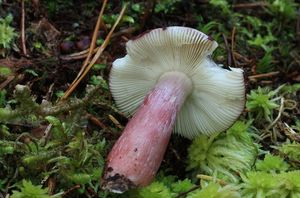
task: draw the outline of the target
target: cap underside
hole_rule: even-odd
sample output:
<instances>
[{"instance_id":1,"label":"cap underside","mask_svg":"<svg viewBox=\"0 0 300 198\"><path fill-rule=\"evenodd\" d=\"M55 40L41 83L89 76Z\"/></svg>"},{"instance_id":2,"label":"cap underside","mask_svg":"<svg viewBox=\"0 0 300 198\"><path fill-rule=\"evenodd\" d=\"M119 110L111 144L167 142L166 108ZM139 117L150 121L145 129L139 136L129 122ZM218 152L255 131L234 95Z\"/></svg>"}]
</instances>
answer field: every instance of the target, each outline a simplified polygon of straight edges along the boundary
<instances>
[{"instance_id":1,"label":"cap underside","mask_svg":"<svg viewBox=\"0 0 300 198\"><path fill-rule=\"evenodd\" d=\"M134 40L129 41L126 46L128 55L113 62L110 79L110 88L113 96L119 109L128 115L132 115L143 101L144 97L155 85L160 76L165 72L174 71L184 72L193 81L193 92L187 99L177 117L176 125L174 131L188 138L192 138L200 134L209 134L226 130L235 121L242 111L244 107L245 95L245 89L243 73L242 69L231 68L231 70L227 70L220 67L213 62L210 57L211 54L217 46L217 43L201 32L190 28L182 27L169 27L165 29L160 28L153 30Z\"/></svg>"}]
</instances>

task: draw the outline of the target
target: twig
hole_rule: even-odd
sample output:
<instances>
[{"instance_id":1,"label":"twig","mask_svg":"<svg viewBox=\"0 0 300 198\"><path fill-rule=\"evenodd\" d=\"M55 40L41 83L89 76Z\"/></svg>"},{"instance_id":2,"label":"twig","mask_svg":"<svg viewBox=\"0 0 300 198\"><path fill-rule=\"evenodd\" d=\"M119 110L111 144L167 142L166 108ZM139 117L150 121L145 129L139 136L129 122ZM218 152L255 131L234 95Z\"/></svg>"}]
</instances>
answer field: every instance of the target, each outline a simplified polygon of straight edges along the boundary
<instances>
[{"instance_id":1,"label":"twig","mask_svg":"<svg viewBox=\"0 0 300 198\"><path fill-rule=\"evenodd\" d=\"M297 102L297 101L289 99L286 99L285 102L285 109L292 110L296 108L298 103Z\"/></svg>"},{"instance_id":2,"label":"twig","mask_svg":"<svg viewBox=\"0 0 300 198\"><path fill-rule=\"evenodd\" d=\"M84 50L79 52L77 52L67 55L60 56L60 59L63 60L76 60L86 58L88 54L89 49ZM98 47L94 49L92 53L92 54L96 53L99 48L100 47Z\"/></svg>"},{"instance_id":3,"label":"twig","mask_svg":"<svg viewBox=\"0 0 300 198\"><path fill-rule=\"evenodd\" d=\"M234 51L235 37L236 27L233 27L232 33L231 36L231 55L234 67L235 66L236 68L236 62L234 54L233 56Z\"/></svg>"},{"instance_id":4,"label":"twig","mask_svg":"<svg viewBox=\"0 0 300 198\"><path fill-rule=\"evenodd\" d=\"M293 141L300 142L300 137L299 133L295 132L287 123L284 123L283 131L288 138Z\"/></svg>"},{"instance_id":5,"label":"twig","mask_svg":"<svg viewBox=\"0 0 300 198\"><path fill-rule=\"evenodd\" d=\"M220 179L218 179L214 177L206 175L200 174L196 176L198 177L197 178L205 180L214 181L215 181L221 185L224 186L228 184L224 181Z\"/></svg>"},{"instance_id":6,"label":"twig","mask_svg":"<svg viewBox=\"0 0 300 198\"><path fill-rule=\"evenodd\" d=\"M86 187L87 192L93 197L99 197L99 195L90 187Z\"/></svg>"},{"instance_id":7,"label":"twig","mask_svg":"<svg viewBox=\"0 0 300 198\"><path fill-rule=\"evenodd\" d=\"M87 49L82 51L73 53L68 55L60 56L61 61L62 60L67 60L65 61L71 60L75 60L82 59L88 56L89 49ZM114 38L124 34L129 34L134 32L138 29L135 27L131 27L126 29L121 30L118 32L112 34L111 38ZM98 47L93 50L92 54L96 53L100 47Z\"/></svg>"},{"instance_id":8,"label":"twig","mask_svg":"<svg viewBox=\"0 0 300 198\"><path fill-rule=\"evenodd\" d=\"M43 143L44 147L46 145L49 138L50 132L52 128L53 125L51 124L49 124L44 131L44 133L42 138L44 141L44 145Z\"/></svg>"},{"instance_id":9,"label":"twig","mask_svg":"<svg viewBox=\"0 0 300 198\"><path fill-rule=\"evenodd\" d=\"M96 117L91 114L87 114L88 118L96 125L102 128L103 129L107 130L111 133L113 133L113 131L102 122Z\"/></svg>"},{"instance_id":10,"label":"twig","mask_svg":"<svg viewBox=\"0 0 300 198\"><path fill-rule=\"evenodd\" d=\"M9 180L7 183L5 190L5 193L7 196L11 182L18 177L19 170L19 166L17 163L17 166L15 170L15 172L12 178L10 179Z\"/></svg>"},{"instance_id":11,"label":"twig","mask_svg":"<svg viewBox=\"0 0 300 198\"><path fill-rule=\"evenodd\" d=\"M239 59L241 59L245 62L247 62L247 64L251 62L252 61L247 58L236 52L233 52L234 57L235 56Z\"/></svg>"},{"instance_id":12,"label":"twig","mask_svg":"<svg viewBox=\"0 0 300 198\"><path fill-rule=\"evenodd\" d=\"M281 99L279 111L277 116L273 121L266 129L267 130L271 129L278 121L280 118L284 110L284 99L282 96Z\"/></svg>"},{"instance_id":13,"label":"twig","mask_svg":"<svg viewBox=\"0 0 300 198\"><path fill-rule=\"evenodd\" d=\"M54 177L50 176L47 180L48 194L49 195L53 195L54 190L55 190L56 185L56 181L55 181Z\"/></svg>"},{"instance_id":14,"label":"twig","mask_svg":"<svg viewBox=\"0 0 300 198\"><path fill-rule=\"evenodd\" d=\"M81 185L78 184L74 186L69 189L63 193L62 197L66 197L66 195L77 189L81 188Z\"/></svg>"},{"instance_id":15,"label":"twig","mask_svg":"<svg viewBox=\"0 0 300 198\"><path fill-rule=\"evenodd\" d=\"M278 75L280 72L278 71L273 72L266 73L254 75L247 77L251 80L254 80L260 78L270 77Z\"/></svg>"},{"instance_id":16,"label":"twig","mask_svg":"<svg viewBox=\"0 0 300 198\"><path fill-rule=\"evenodd\" d=\"M172 146L171 149L171 150L178 161L181 161L181 157L180 156L176 150L176 148L175 150Z\"/></svg>"},{"instance_id":17,"label":"twig","mask_svg":"<svg viewBox=\"0 0 300 198\"><path fill-rule=\"evenodd\" d=\"M21 37L22 51L25 56L28 56L26 46L25 31L25 7L24 0L21 0Z\"/></svg>"},{"instance_id":18,"label":"twig","mask_svg":"<svg viewBox=\"0 0 300 198\"><path fill-rule=\"evenodd\" d=\"M271 136L270 132L266 132L260 135L261 140L263 140L269 137L271 137Z\"/></svg>"},{"instance_id":19,"label":"twig","mask_svg":"<svg viewBox=\"0 0 300 198\"><path fill-rule=\"evenodd\" d=\"M266 85L272 84L274 82L271 80L261 80L260 83Z\"/></svg>"},{"instance_id":20,"label":"twig","mask_svg":"<svg viewBox=\"0 0 300 198\"><path fill-rule=\"evenodd\" d=\"M102 129L106 129L109 128L96 117L91 114L87 114L89 120L91 121L96 125L102 128Z\"/></svg>"},{"instance_id":21,"label":"twig","mask_svg":"<svg viewBox=\"0 0 300 198\"><path fill-rule=\"evenodd\" d=\"M113 116L112 115L108 115L109 119L120 129L124 129L124 128L117 119Z\"/></svg>"},{"instance_id":22,"label":"twig","mask_svg":"<svg viewBox=\"0 0 300 198\"><path fill-rule=\"evenodd\" d=\"M8 76L6 80L0 84L0 90L1 90L9 84L15 77L16 76Z\"/></svg>"},{"instance_id":23,"label":"twig","mask_svg":"<svg viewBox=\"0 0 300 198\"><path fill-rule=\"evenodd\" d=\"M31 134L27 132L24 132L18 136L15 141L14 147L16 148L21 139L21 138L26 137L28 137L30 140L31 141L33 142L37 150L38 150L39 146L36 138L34 138ZM28 144L28 142L24 141L25 142L21 142L22 143L26 145L28 147L29 151L32 151L32 149Z\"/></svg>"},{"instance_id":24,"label":"twig","mask_svg":"<svg viewBox=\"0 0 300 198\"><path fill-rule=\"evenodd\" d=\"M299 41L300 39L300 10L299 8L298 13L297 24L296 28L298 39Z\"/></svg>"},{"instance_id":25,"label":"twig","mask_svg":"<svg viewBox=\"0 0 300 198\"><path fill-rule=\"evenodd\" d=\"M112 34L111 38L114 38L120 36L124 34L130 34L134 32L139 28L135 27L130 27L125 29L124 29Z\"/></svg>"},{"instance_id":26,"label":"twig","mask_svg":"<svg viewBox=\"0 0 300 198\"><path fill-rule=\"evenodd\" d=\"M177 195L175 198L180 198L185 196L189 193L198 189L199 187L200 189L200 185L199 185L192 187L192 188L185 192L183 192Z\"/></svg>"},{"instance_id":27,"label":"twig","mask_svg":"<svg viewBox=\"0 0 300 198\"><path fill-rule=\"evenodd\" d=\"M250 8L261 7L265 7L269 5L267 2L256 2L252 3L246 3L236 4L231 7L235 8Z\"/></svg>"},{"instance_id":28,"label":"twig","mask_svg":"<svg viewBox=\"0 0 300 198\"><path fill-rule=\"evenodd\" d=\"M231 53L228 43L227 39L225 35L226 34L222 34L225 45L225 46L227 53L227 67L231 66L232 61L231 57Z\"/></svg>"},{"instance_id":29,"label":"twig","mask_svg":"<svg viewBox=\"0 0 300 198\"><path fill-rule=\"evenodd\" d=\"M125 4L122 9L119 15L119 16L108 34L103 43L98 50L93 58L89 64L85 69L81 76L75 81L74 82L65 93L65 95L61 98L64 99L65 99L71 94L81 81L86 75L95 63L102 53L107 46L114 31L116 27L119 23L124 14L127 7L127 4Z\"/></svg>"},{"instance_id":30,"label":"twig","mask_svg":"<svg viewBox=\"0 0 300 198\"><path fill-rule=\"evenodd\" d=\"M89 62L92 55L94 49L96 45L96 41L98 34L98 32L101 22L105 7L106 7L107 1L108 0L104 0L100 11L99 14L96 25L94 29L92 40L88 51L88 54L77 76L71 85L72 87L73 83L75 83L82 74L86 68Z\"/></svg>"},{"instance_id":31,"label":"twig","mask_svg":"<svg viewBox=\"0 0 300 198\"><path fill-rule=\"evenodd\" d=\"M148 0L146 1L145 2L145 9L144 9L145 11L143 15L141 17L140 23L139 25L141 29L143 29L148 21L150 21L151 18L154 12L155 6L157 2L158 1Z\"/></svg>"}]
</instances>

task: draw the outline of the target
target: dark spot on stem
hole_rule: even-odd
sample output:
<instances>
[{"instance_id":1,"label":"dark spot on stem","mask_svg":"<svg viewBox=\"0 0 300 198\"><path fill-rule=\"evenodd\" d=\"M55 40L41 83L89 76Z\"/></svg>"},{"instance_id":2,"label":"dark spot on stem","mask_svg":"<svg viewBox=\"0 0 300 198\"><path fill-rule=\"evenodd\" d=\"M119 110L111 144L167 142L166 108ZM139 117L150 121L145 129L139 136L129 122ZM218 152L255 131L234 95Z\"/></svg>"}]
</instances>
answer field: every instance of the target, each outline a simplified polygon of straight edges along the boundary
<instances>
[{"instance_id":1,"label":"dark spot on stem","mask_svg":"<svg viewBox=\"0 0 300 198\"><path fill-rule=\"evenodd\" d=\"M107 170L108 172L112 172L113 170L113 168L112 167L108 167Z\"/></svg>"},{"instance_id":2,"label":"dark spot on stem","mask_svg":"<svg viewBox=\"0 0 300 198\"><path fill-rule=\"evenodd\" d=\"M136 148L135 147L134 152L137 152L139 150Z\"/></svg>"},{"instance_id":3,"label":"dark spot on stem","mask_svg":"<svg viewBox=\"0 0 300 198\"><path fill-rule=\"evenodd\" d=\"M143 103L143 105L148 105L149 97L149 95L147 95L144 100Z\"/></svg>"},{"instance_id":4,"label":"dark spot on stem","mask_svg":"<svg viewBox=\"0 0 300 198\"><path fill-rule=\"evenodd\" d=\"M112 192L118 193L122 193L130 189L138 187L134 184L134 183L123 175L121 175L117 173L118 174L116 174L112 176L108 176L107 178L103 178L102 188L105 190L108 190Z\"/></svg>"}]
</instances>

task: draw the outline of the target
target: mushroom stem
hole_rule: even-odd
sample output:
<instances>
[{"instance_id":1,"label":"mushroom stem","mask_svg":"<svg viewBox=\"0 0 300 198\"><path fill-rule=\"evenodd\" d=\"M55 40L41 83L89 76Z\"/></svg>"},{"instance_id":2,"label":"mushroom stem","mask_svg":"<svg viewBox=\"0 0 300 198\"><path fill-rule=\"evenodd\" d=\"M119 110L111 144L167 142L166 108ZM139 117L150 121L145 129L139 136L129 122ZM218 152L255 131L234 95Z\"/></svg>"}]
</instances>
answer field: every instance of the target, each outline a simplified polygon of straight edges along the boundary
<instances>
[{"instance_id":1,"label":"mushroom stem","mask_svg":"<svg viewBox=\"0 0 300 198\"><path fill-rule=\"evenodd\" d=\"M122 193L131 188L139 187L148 185L154 178L163 158L165 152L176 120L176 116L186 99L192 90L192 83L189 77L180 72L173 71L164 73L159 79L154 88L148 93L143 102L127 125L122 134L113 147L108 156L102 183L103 188L116 193Z\"/></svg>"}]
</instances>

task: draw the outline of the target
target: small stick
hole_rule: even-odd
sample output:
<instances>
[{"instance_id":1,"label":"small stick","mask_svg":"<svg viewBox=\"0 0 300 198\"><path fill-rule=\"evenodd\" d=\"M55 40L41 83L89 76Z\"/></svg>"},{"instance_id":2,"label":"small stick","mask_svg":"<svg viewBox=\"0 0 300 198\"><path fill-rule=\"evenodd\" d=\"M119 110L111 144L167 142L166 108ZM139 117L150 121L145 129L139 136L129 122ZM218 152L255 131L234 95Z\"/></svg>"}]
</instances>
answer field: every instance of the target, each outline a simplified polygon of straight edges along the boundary
<instances>
[{"instance_id":1,"label":"small stick","mask_svg":"<svg viewBox=\"0 0 300 198\"><path fill-rule=\"evenodd\" d=\"M124 129L124 128L117 119L113 116L112 115L108 115L109 119L120 129Z\"/></svg>"},{"instance_id":2,"label":"small stick","mask_svg":"<svg viewBox=\"0 0 300 198\"><path fill-rule=\"evenodd\" d=\"M215 181L221 185L224 186L228 184L224 181L220 179L218 179L214 177L206 175L200 174L196 176L198 177L197 178L210 181Z\"/></svg>"},{"instance_id":3,"label":"small stick","mask_svg":"<svg viewBox=\"0 0 300 198\"><path fill-rule=\"evenodd\" d=\"M88 50L90 49L87 49L79 52L77 52L67 55L60 56L61 61L62 60L67 60L65 61L72 60L76 60L86 58L88 54ZM94 49L92 53L92 54L96 53L99 48L100 47L98 47Z\"/></svg>"},{"instance_id":4,"label":"small stick","mask_svg":"<svg viewBox=\"0 0 300 198\"><path fill-rule=\"evenodd\" d=\"M94 29L94 31L91 43L89 49L88 54L77 76L74 80L71 86L75 83L82 74L87 66L93 53L93 51L96 45L96 41L98 34L98 32L101 22L105 7L107 3L107 0L104 0L100 11L99 14L96 25Z\"/></svg>"},{"instance_id":5,"label":"small stick","mask_svg":"<svg viewBox=\"0 0 300 198\"><path fill-rule=\"evenodd\" d=\"M229 48L228 42L226 37L225 34L222 34L225 45L225 46L227 53L227 67L229 67L230 66L232 62L231 57L231 52Z\"/></svg>"},{"instance_id":6,"label":"small stick","mask_svg":"<svg viewBox=\"0 0 300 198\"><path fill-rule=\"evenodd\" d=\"M246 3L236 4L231 7L235 8L250 8L261 7L265 7L269 5L267 2L256 2L252 3Z\"/></svg>"},{"instance_id":7,"label":"small stick","mask_svg":"<svg viewBox=\"0 0 300 198\"><path fill-rule=\"evenodd\" d=\"M127 7L127 4L125 4L120 13L119 16L108 34L103 43L98 50L93 58L89 64L85 69L80 77L75 81L74 82L65 93L65 95L61 98L64 99L65 99L71 94L81 81L86 75L95 63L102 53L107 46L114 30L121 20L121 19L123 16Z\"/></svg>"},{"instance_id":8,"label":"small stick","mask_svg":"<svg viewBox=\"0 0 300 198\"><path fill-rule=\"evenodd\" d=\"M50 131L51 131L53 125L51 124L49 124L44 131L42 139L44 140L44 145L43 143L44 147L46 145L50 135Z\"/></svg>"},{"instance_id":9,"label":"small stick","mask_svg":"<svg viewBox=\"0 0 300 198\"><path fill-rule=\"evenodd\" d=\"M261 140L263 140L269 137L271 137L270 132L266 132L261 135L260 136Z\"/></svg>"},{"instance_id":10,"label":"small stick","mask_svg":"<svg viewBox=\"0 0 300 198\"><path fill-rule=\"evenodd\" d=\"M233 55L237 57L239 59L241 59L246 62L249 63L252 61L247 58L243 56L237 52L233 52Z\"/></svg>"},{"instance_id":11,"label":"small stick","mask_svg":"<svg viewBox=\"0 0 300 198\"><path fill-rule=\"evenodd\" d=\"M271 129L278 121L280 118L284 110L284 99L285 98L281 97L280 108L279 107L279 112L276 118L266 129L267 130Z\"/></svg>"},{"instance_id":12,"label":"small stick","mask_svg":"<svg viewBox=\"0 0 300 198\"><path fill-rule=\"evenodd\" d=\"M234 54L233 56L234 51L235 37L236 27L233 27L232 33L231 36L231 55L234 67L235 66L236 68L236 62Z\"/></svg>"},{"instance_id":13,"label":"small stick","mask_svg":"<svg viewBox=\"0 0 300 198\"><path fill-rule=\"evenodd\" d=\"M96 125L102 128L103 129L107 130L111 133L115 133L113 131L102 122L96 117L91 114L87 114L87 115L89 119L90 120Z\"/></svg>"},{"instance_id":14,"label":"small stick","mask_svg":"<svg viewBox=\"0 0 300 198\"><path fill-rule=\"evenodd\" d=\"M6 80L0 84L0 90L1 90L9 84L15 77L16 76L8 76Z\"/></svg>"},{"instance_id":15,"label":"small stick","mask_svg":"<svg viewBox=\"0 0 300 198\"><path fill-rule=\"evenodd\" d=\"M192 188L185 192L183 192L177 195L175 198L180 198L185 196L189 193L198 189L199 187L200 189L200 185L199 185L192 187Z\"/></svg>"},{"instance_id":16,"label":"small stick","mask_svg":"<svg viewBox=\"0 0 300 198\"><path fill-rule=\"evenodd\" d=\"M106 129L109 128L96 117L91 114L87 114L89 120L91 121L96 125L102 128L102 129Z\"/></svg>"},{"instance_id":17,"label":"small stick","mask_svg":"<svg viewBox=\"0 0 300 198\"><path fill-rule=\"evenodd\" d=\"M47 181L48 193L48 195L53 195L53 193L55 189L56 185L56 181L55 181L54 177L52 177L50 176Z\"/></svg>"},{"instance_id":18,"label":"small stick","mask_svg":"<svg viewBox=\"0 0 300 198\"><path fill-rule=\"evenodd\" d=\"M292 110L296 108L298 103L297 102L297 101L289 99L285 99L285 109Z\"/></svg>"},{"instance_id":19,"label":"small stick","mask_svg":"<svg viewBox=\"0 0 300 198\"><path fill-rule=\"evenodd\" d=\"M263 80L259 82L262 84L267 84L265 85L271 84L274 82L270 80ZM255 80L254 79L254 81L255 81Z\"/></svg>"},{"instance_id":20,"label":"small stick","mask_svg":"<svg viewBox=\"0 0 300 198\"><path fill-rule=\"evenodd\" d=\"M66 195L77 189L81 188L81 185L78 184L74 186L69 189L63 193L62 197L66 197Z\"/></svg>"},{"instance_id":21,"label":"small stick","mask_svg":"<svg viewBox=\"0 0 300 198\"><path fill-rule=\"evenodd\" d=\"M90 187L86 187L86 189L89 194L90 195L92 196L90 197L99 197L99 195Z\"/></svg>"},{"instance_id":22,"label":"small stick","mask_svg":"<svg viewBox=\"0 0 300 198\"><path fill-rule=\"evenodd\" d=\"M298 39L299 41L300 39L300 10L299 8L298 13L297 24L296 28Z\"/></svg>"},{"instance_id":23,"label":"small stick","mask_svg":"<svg viewBox=\"0 0 300 198\"><path fill-rule=\"evenodd\" d=\"M284 124L283 129L283 131L288 138L293 141L300 142L300 137L299 133L295 132L287 123L282 123Z\"/></svg>"},{"instance_id":24,"label":"small stick","mask_svg":"<svg viewBox=\"0 0 300 198\"><path fill-rule=\"evenodd\" d=\"M25 7L24 0L21 0L21 37L22 51L25 56L28 56L27 52L25 34Z\"/></svg>"},{"instance_id":25,"label":"small stick","mask_svg":"<svg viewBox=\"0 0 300 198\"><path fill-rule=\"evenodd\" d=\"M134 32L139 28L136 27L131 27L124 29L117 32L111 35L113 36L110 38L114 38L120 36L124 34L130 34Z\"/></svg>"},{"instance_id":26,"label":"small stick","mask_svg":"<svg viewBox=\"0 0 300 198\"><path fill-rule=\"evenodd\" d=\"M252 80L260 78L270 77L278 75L280 72L278 71L273 72L266 73L254 75L247 77L251 80Z\"/></svg>"},{"instance_id":27,"label":"small stick","mask_svg":"<svg viewBox=\"0 0 300 198\"><path fill-rule=\"evenodd\" d=\"M89 49L88 49L78 52L73 53L68 55L60 56L60 59L65 60L75 60L82 59L86 57L87 57ZM129 28L128 28L112 34L111 38L114 38L122 35L123 34L127 34L132 33L138 29L135 27L131 27ZM92 54L96 53L97 51L100 47L98 47L93 50Z\"/></svg>"},{"instance_id":28,"label":"small stick","mask_svg":"<svg viewBox=\"0 0 300 198\"><path fill-rule=\"evenodd\" d=\"M4 193L5 194L7 195L11 184L13 180L14 180L18 177L19 173L19 166L17 163L17 166L15 170L14 174L12 178L8 180Z\"/></svg>"}]
</instances>

